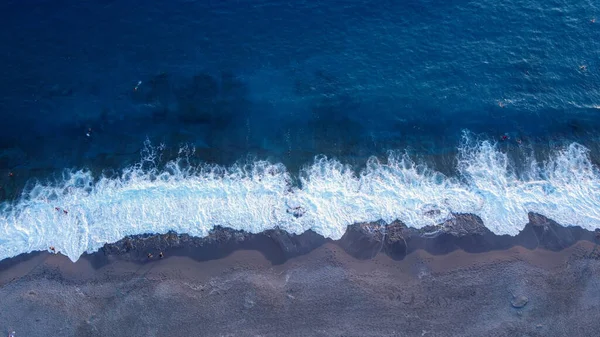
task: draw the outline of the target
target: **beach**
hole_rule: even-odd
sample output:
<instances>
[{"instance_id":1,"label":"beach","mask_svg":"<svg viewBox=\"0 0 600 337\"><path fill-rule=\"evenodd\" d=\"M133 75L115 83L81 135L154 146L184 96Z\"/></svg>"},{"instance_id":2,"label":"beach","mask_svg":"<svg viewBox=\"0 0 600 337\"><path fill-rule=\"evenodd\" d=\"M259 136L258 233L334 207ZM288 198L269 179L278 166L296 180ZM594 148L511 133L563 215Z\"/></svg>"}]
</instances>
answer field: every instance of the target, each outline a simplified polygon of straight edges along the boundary
<instances>
[{"instance_id":1,"label":"beach","mask_svg":"<svg viewBox=\"0 0 600 337\"><path fill-rule=\"evenodd\" d=\"M253 235L219 228L203 239L173 234L140 236L124 239L93 254L86 254L74 263L64 256L45 252L26 254L0 262L0 296L3 308L0 314L0 328L17 332L15 336L175 336L555 336L591 336L600 326L597 318L600 311L600 254L594 233L571 227L565 228L534 215L521 237L497 236L487 233L446 232L433 235L399 226L388 226L385 239L371 224L353 226L339 241L326 240L314 233L292 235L276 230Z\"/></svg>"}]
</instances>

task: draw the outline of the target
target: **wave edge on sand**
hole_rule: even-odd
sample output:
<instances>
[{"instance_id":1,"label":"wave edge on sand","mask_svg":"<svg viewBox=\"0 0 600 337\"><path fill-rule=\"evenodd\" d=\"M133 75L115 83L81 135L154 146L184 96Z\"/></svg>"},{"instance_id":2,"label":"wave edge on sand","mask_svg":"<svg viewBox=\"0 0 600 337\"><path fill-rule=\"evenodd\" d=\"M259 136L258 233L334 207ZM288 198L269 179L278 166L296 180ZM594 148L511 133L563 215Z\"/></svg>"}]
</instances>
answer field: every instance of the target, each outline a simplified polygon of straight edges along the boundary
<instances>
[{"instance_id":1,"label":"wave edge on sand","mask_svg":"<svg viewBox=\"0 0 600 337\"><path fill-rule=\"evenodd\" d=\"M228 167L209 165L194 166L189 163L194 149L183 147L178 158L159 167L161 149L147 142L139 163L123 170L119 176L94 177L90 171L68 171L56 183L36 183L13 203L3 203L0 215L0 260L32 251L46 250L51 246L75 261L85 252L94 252L106 244L136 234L177 232L196 237L206 237L214 227L222 227L252 233L278 228L292 234L300 234L310 230L332 240L342 239L350 225L380 221L389 225L397 221L416 229L443 227L454 222L457 214L473 214L480 218L485 227L497 235L518 235L529 221L529 213L540 214L566 226L577 226L592 231L600 227L600 174L589 158L589 150L575 142L551 153L545 162L539 164L531 152L524 163L512 163L507 154L491 141L478 141L466 132L456 158L459 177L449 177L416 162L406 153L391 153L385 163L373 156L359 173L339 161L320 156L302 170L298 177L293 177L283 165L262 161ZM516 165L526 166L526 170L516 171Z\"/></svg>"}]
</instances>

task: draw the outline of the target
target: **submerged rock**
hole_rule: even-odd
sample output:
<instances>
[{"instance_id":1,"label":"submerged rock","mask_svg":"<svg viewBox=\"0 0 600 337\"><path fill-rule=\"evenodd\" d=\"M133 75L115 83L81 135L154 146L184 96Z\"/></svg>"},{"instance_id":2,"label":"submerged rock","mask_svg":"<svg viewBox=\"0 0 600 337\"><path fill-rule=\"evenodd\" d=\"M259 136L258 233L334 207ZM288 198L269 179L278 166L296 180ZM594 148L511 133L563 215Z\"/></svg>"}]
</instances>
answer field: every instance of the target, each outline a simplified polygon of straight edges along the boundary
<instances>
[{"instance_id":1,"label":"submerged rock","mask_svg":"<svg viewBox=\"0 0 600 337\"><path fill-rule=\"evenodd\" d=\"M526 306L528 302L528 298L525 296L521 295L521 296L514 297L511 302L512 307L519 309L524 307Z\"/></svg>"},{"instance_id":2,"label":"submerged rock","mask_svg":"<svg viewBox=\"0 0 600 337\"><path fill-rule=\"evenodd\" d=\"M443 223L443 230L447 233L457 237L472 235L481 235L489 231L485 226L481 218L471 214L454 214L452 218Z\"/></svg>"}]
</instances>

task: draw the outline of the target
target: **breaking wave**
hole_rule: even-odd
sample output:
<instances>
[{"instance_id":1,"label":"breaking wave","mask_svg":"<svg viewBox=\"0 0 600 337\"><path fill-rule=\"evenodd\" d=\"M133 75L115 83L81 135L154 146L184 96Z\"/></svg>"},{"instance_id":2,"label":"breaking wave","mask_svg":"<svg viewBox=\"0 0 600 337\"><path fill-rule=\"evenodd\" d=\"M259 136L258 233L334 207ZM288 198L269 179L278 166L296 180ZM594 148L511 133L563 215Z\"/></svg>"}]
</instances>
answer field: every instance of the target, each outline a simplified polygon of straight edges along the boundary
<instances>
[{"instance_id":1,"label":"breaking wave","mask_svg":"<svg viewBox=\"0 0 600 337\"><path fill-rule=\"evenodd\" d=\"M513 170L508 156L491 141L475 141L466 134L458 150L457 164L458 176L448 177L414 161L406 154L392 153L385 162L372 157L359 173L339 161L320 156L302 170L298 177L293 177L283 165L262 161L229 167L206 165L195 167L189 165L189 149L183 148L178 159L158 168L160 149L146 144L141 162L124 170L116 177L95 177L88 170L73 170L65 173L62 179L55 183L39 183L25 192L17 202L2 204L0 211L0 260L32 251L45 250L52 246L75 262L84 252L94 252L105 244L117 241L128 235L174 231L200 237L206 236L213 227L220 226L256 233L276 227L298 234L310 229L326 237L338 240L350 224L382 220L389 223L397 219L414 228L443 223L457 213L471 213L479 216L493 233L516 235L528 221L528 212L539 213L564 225L576 225L591 230L600 227L600 174L591 162L588 149L575 142L549 155L544 163L529 158L526 171L518 174Z\"/></svg>"}]
</instances>

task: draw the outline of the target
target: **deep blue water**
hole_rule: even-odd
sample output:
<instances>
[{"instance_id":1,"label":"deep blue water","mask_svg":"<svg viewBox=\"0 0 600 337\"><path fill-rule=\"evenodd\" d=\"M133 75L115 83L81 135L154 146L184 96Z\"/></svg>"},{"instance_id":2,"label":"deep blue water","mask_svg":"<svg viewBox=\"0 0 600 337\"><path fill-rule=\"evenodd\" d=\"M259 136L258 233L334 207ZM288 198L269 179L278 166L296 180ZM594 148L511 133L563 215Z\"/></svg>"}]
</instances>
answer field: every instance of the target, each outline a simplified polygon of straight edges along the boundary
<instances>
[{"instance_id":1,"label":"deep blue water","mask_svg":"<svg viewBox=\"0 0 600 337\"><path fill-rule=\"evenodd\" d=\"M456 149L463 128L497 141L505 133L516 139L544 143L565 139L588 140L598 131L600 99L599 22L592 22L600 14L598 5L590 1L356 1L317 2L313 1L183 1L155 2L128 0L120 1L3 1L0 7L3 76L0 85L0 167L6 175L7 170L34 169L41 173L66 167L118 167L136 157L145 137L177 148L181 142L196 144L200 160L227 164L248 154L289 163L306 163L316 154L362 159L392 149L412 149L418 153L451 153ZM91 138L84 135L91 128Z\"/></svg>"}]
</instances>

